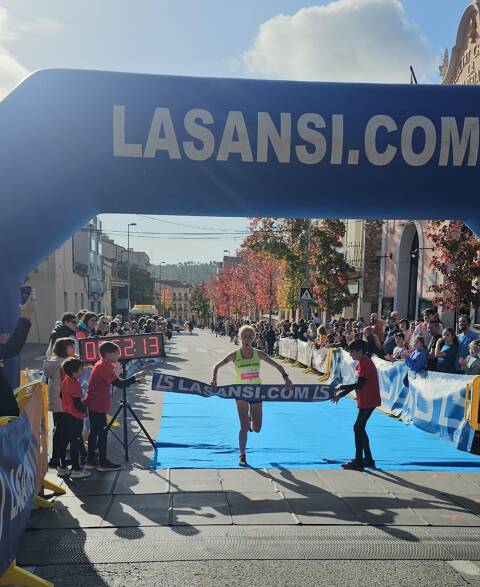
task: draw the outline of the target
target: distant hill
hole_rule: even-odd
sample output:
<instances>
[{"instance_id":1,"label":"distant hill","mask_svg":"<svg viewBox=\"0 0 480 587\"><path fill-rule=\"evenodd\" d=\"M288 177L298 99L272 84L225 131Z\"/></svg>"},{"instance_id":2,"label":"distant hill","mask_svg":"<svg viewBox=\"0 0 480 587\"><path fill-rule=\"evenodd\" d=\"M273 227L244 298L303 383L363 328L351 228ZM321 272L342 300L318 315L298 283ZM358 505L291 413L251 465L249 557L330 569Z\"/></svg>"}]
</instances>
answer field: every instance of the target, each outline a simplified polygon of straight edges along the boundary
<instances>
[{"instance_id":1,"label":"distant hill","mask_svg":"<svg viewBox=\"0 0 480 587\"><path fill-rule=\"evenodd\" d=\"M196 284L207 282L217 271L218 262L213 261L206 263L202 263L190 261L188 262L176 264L156 265L151 265L151 272L153 277L168 280L175 280Z\"/></svg>"}]
</instances>

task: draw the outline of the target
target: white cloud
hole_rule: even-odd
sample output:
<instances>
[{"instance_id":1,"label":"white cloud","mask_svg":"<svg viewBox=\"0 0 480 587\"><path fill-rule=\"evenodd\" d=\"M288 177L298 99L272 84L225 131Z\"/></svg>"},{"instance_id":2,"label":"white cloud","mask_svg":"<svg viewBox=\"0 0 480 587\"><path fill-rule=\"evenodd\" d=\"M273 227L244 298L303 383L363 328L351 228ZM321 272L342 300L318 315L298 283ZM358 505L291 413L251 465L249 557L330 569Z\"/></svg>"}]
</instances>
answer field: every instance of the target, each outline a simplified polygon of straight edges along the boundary
<instances>
[{"instance_id":1,"label":"white cloud","mask_svg":"<svg viewBox=\"0 0 480 587\"><path fill-rule=\"evenodd\" d=\"M420 81L433 80L440 59L426 38L422 36L417 27L408 20L400 0L334 0L325 5L306 8L291 16L280 14L262 24L250 48L242 57L248 74L274 78L316 81L330 81L402 83L409 83L409 66L413 65Z\"/></svg>"},{"instance_id":2,"label":"white cloud","mask_svg":"<svg viewBox=\"0 0 480 587\"><path fill-rule=\"evenodd\" d=\"M46 17L39 17L35 19L24 23L20 23L15 25L16 30L30 32L47 33L47 34L61 31L65 29L65 25L59 21Z\"/></svg>"},{"instance_id":3,"label":"white cloud","mask_svg":"<svg viewBox=\"0 0 480 587\"><path fill-rule=\"evenodd\" d=\"M18 38L12 27L10 26L8 14L5 8L0 6L0 96L0 101L6 95L23 79L30 73L28 69L21 64L10 51L5 48L4 44L9 41L13 41Z\"/></svg>"}]
</instances>

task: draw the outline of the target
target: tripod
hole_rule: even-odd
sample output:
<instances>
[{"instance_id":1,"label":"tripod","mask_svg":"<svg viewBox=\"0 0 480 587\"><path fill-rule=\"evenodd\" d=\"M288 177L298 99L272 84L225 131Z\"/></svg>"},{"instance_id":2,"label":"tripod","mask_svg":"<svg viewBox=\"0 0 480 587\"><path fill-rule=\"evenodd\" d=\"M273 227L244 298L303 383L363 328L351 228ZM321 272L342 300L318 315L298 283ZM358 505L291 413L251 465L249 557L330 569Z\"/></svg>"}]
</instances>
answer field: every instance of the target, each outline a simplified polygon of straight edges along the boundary
<instances>
[{"instance_id":1,"label":"tripod","mask_svg":"<svg viewBox=\"0 0 480 587\"><path fill-rule=\"evenodd\" d=\"M158 447L156 442L151 437L129 403L127 397L127 387L124 383L122 386L122 398L118 407L111 420L107 426L106 430L112 432L113 435L122 445L124 449L124 458L127 463L129 460L129 447L142 431L154 449L154 463L157 462ZM117 419L121 411L123 411L123 441L111 430L113 424ZM131 441L128 440L128 411L140 428L140 429ZM128 359L119 359L122 366L122 378L127 379L127 365L129 361Z\"/></svg>"}]
</instances>

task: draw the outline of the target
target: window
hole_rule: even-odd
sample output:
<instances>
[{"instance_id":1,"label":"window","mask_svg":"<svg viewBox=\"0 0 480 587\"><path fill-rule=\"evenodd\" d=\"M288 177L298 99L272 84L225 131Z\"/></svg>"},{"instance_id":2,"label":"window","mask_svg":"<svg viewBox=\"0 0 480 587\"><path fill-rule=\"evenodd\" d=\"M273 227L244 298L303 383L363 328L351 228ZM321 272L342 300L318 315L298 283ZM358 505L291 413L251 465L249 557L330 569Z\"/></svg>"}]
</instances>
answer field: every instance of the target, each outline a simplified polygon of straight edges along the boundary
<instances>
[{"instance_id":1,"label":"window","mask_svg":"<svg viewBox=\"0 0 480 587\"><path fill-rule=\"evenodd\" d=\"M80 309L78 305L78 292L75 292L74 294L75 306L72 310L75 312L76 312Z\"/></svg>"},{"instance_id":2,"label":"window","mask_svg":"<svg viewBox=\"0 0 480 587\"><path fill-rule=\"evenodd\" d=\"M84 293L81 293L81 307L78 309L84 309L85 306Z\"/></svg>"},{"instance_id":3,"label":"window","mask_svg":"<svg viewBox=\"0 0 480 587\"><path fill-rule=\"evenodd\" d=\"M65 312L69 311L68 304L68 292L64 292L64 312Z\"/></svg>"}]
</instances>

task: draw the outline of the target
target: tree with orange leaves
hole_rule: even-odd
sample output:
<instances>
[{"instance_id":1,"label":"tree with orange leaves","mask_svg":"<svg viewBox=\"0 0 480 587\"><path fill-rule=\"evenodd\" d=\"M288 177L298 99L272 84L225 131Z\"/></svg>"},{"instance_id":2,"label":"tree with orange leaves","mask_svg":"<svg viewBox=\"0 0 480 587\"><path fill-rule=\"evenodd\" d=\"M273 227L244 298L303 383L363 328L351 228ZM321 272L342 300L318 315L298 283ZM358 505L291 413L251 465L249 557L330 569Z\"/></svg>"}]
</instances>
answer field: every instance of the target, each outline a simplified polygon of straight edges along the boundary
<instances>
[{"instance_id":1,"label":"tree with orange leaves","mask_svg":"<svg viewBox=\"0 0 480 587\"><path fill-rule=\"evenodd\" d=\"M427 236L433 242L433 254L431 267L442 275L444 280L442 284L431 286L436 295L433 302L446 309L452 310L457 309L469 313L470 309L480 306L480 241L468 227L460 221L439 221L433 220L428 222Z\"/></svg>"}]
</instances>

